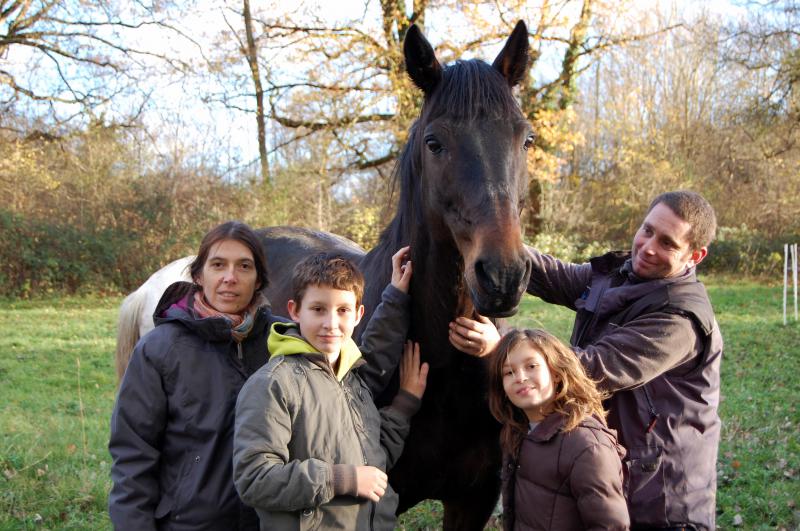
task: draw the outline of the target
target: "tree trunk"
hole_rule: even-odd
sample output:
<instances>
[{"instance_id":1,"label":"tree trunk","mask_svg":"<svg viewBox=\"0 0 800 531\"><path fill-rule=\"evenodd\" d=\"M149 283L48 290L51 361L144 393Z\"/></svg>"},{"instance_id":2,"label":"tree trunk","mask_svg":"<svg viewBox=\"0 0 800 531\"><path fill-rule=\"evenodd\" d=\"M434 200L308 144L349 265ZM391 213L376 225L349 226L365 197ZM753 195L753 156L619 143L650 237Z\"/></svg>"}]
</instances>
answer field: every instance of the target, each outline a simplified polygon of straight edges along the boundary
<instances>
[{"instance_id":1,"label":"tree trunk","mask_svg":"<svg viewBox=\"0 0 800 531\"><path fill-rule=\"evenodd\" d=\"M258 53L253 35L252 22L249 0L243 0L243 12L246 35L247 48L245 51L255 90L256 104L256 116L258 132L259 158L260 158L261 176L263 183L270 185L268 157L267 159L266 134L264 106L264 97L258 62Z\"/></svg>"}]
</instances>

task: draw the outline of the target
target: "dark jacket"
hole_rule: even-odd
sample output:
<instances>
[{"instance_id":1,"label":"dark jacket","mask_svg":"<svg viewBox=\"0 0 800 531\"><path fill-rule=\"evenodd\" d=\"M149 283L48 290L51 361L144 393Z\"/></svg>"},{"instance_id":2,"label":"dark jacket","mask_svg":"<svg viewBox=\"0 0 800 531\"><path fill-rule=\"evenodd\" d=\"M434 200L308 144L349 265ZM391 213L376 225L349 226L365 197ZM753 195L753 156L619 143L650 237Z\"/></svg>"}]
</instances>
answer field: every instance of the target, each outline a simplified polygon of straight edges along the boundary
<instances>
[{"instance_id":1,"label":"dark jacket","mask_svg":"<svg viewBox=\"0 0 800 531\"><path fill-rule=\"evenodd\" d=\"M268 306L258 310L252 331L240 347L232 338L228 321L221 318L198 319L178 308L169 308L192 292L192 284L179 281L165 291L154 313L155 328L138 342L121 384L112 416L109 449L113 460L111 472L113 485L109 498L109 514L116 529L259 529L256 512L242 504L234 487L232 475L232 447L236 398L246 379L267 362L267 340L270 326L285 319L272 315ZM408 319L408 296L389 285L384 292L381 312L397 315L398 331L364 335L365 350L375 353L363 371L364 380L373 392L380 392L391 377L400 357Z\"/></svg>"},{"instance_id":2,"label":"dark jacket","mask_svg":"<svg viewBox=\"0 0 800 531\"><path fill-rule=\"evenodd\" d=\"M378 503L357 496L356 466L369 465L387 471L400 456L410 425L410 418L420 405L419 399L401 390L391 406L378 411L374 404L371 391L358 373L366 365L352 339L343 344L336 374L323 354L315 351L300 335L295 325L275 324L269 340L270 362L245 383L237 403L234 445L234 480L243 500L257 509L262 530L339 529L394 529L398 499L390 485ZM372 318L367 329L395 327L398 323Z\"/></svg>"},{"instance_id":3,"label":"dark jacket","mask_svg":"<svg viewBox=\"0 0 800 531\"><path fill-rule=\"evenodd\" d=\"M503 521L505 530L552 530L556 531L587 530L625 530L629 528L628 512L622 490L623 474L620 459L625 452L617 443L615 433L593 417L584 419L577 427L566 433L562 431L564 419L560 414L554 413L545 418L522 442L518 459L514 462L507 455L504 460L503 481Z\"/></svg>"},{"instance_id":4,"label":"dark jacket","mask_svg":"<svg viewBox=\"0 0 800 531\"><path fill-rule=\"evenodd\" d=\"M613 394L608 402L610 427L614 428L627 452L624 462L626 477L625 489L633 525L661 527L690 524L701 529L715 529L716 463L720 430L718 413L722 340L705 288L697 281L694 268L680 277L643 281L632 275L628 253L610 253L581 265L564 263L530 249L534 264L528 291L546 301L566 306L577 311L571 344L592 377L601 380L601 387Z\"/></svg>"},{"instance_id":5,"label":"dark jacket","mask_svg":"<svg viewBox=\"0 0 800 531\"><path fill-rule=\"evenodd\" d=\"M109 513L115 528L123 530L174 529L258 529L256 514L241 503L233 485L231 466L235 400L247 377L267 361L266 341L269 327L275 319L266 305L257 310L252 331L240 345L232 339L229 321L222 318L196 319L190 311L172 305L187 297L191 309L193 289L190 283L180 282L170 286L161 298L154 315L155 328L137 343L122 381L112 415L109 448L113 461L111 472L113 486L109 496Z\"/></svg>"}]
</instances>

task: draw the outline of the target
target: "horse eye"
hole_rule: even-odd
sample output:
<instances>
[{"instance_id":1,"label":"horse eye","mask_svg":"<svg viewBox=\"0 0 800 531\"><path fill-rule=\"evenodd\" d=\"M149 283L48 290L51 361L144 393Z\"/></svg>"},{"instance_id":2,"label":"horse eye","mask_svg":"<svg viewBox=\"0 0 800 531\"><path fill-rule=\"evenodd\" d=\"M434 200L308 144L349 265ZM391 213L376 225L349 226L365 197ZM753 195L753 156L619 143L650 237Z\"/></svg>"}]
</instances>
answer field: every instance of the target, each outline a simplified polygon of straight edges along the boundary
<instances>
[{"instance_id":1,"label":"horse eye","mask_svg":"<svg viewBox=\"0 0 800 531\"><path fill-rule=\"evenodd\" d=\"M527 151L531 146L532 146L535 139L535 135L532 133L527 136L527 137L522 148Z\"/></svg>"},{"instance_id":2,"label":"horse eye","mask_svg":"<svg viewBox=\"0 0 800 531\"><path fill-rule=\"evenodd\" d=\"M442 151L443 147L434 137L430 136L425 139L425 144L429 151L434 154L438 154Z\"/></svg>"}]
</instances>

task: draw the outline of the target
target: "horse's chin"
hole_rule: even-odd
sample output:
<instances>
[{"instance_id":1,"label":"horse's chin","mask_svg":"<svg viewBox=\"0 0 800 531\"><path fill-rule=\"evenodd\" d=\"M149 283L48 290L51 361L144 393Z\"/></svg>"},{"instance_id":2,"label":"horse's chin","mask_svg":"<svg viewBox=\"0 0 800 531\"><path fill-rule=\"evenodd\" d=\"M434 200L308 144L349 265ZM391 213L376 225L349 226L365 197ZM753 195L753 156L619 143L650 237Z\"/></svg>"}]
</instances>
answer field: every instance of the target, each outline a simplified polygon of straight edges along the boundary
<instances>
[{"instance_id":1,"label":"horse's chin","mask_svg":"<svg viewBox=\"0 0 800 531\"><path fill-rule=\"evenodd\" d=\"M475 310L482 316L494 318L501 318L510 317L516 314L519 309L519 301L509 301L495 298L485 297L487 298L477 297L473 292L472 300Z\"/></svg>"},{"instance_id":2,"label":"horse's chin","mask_svg":"<svg viewBox=\"0 0 800 531\"><path fill-rule=\"evenodd\" d=\"M482 310L478 309L478 313L486 317L495 318L503 318L510 317L514 315L518 312L519 304L510 309L501 311Z\"/></svg>"}]
</instances>

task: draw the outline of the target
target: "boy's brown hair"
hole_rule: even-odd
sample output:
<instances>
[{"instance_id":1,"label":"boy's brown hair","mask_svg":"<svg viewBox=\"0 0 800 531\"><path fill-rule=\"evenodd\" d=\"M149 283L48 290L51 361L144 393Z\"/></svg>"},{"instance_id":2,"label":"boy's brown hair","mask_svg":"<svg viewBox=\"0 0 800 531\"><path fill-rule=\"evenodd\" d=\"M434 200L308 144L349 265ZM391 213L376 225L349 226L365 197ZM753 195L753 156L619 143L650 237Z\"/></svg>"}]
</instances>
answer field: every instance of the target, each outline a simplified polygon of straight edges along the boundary
<instances>
[{"instance_id":1,"label":"boy's brown hair","mask_svg":"<svg viewBox=\"0 0 800 531\"><path fill-rule=\"evenodd\" d=\"M501 430L501 448L516 458L522 441L529 429L529 420L523 411L511 403L503 388L503 367L510 352L521 343L526 342L543 357L555 383L554 411L565 417L563 431L571 431L585 418L593 415L605 424L605 413L601 401L606 397L597 389L596 384L587 374L574 352L556 337L544 330L534 329L521 330L513 329L503 337L490 356L488 369L489 391L489 405L491 413L503 426Z\"/></svg>"},{"instance_id":2,"label":"boy's brown hair","mask_svg":"<svg viewBox=\"0 0 800 531\"><path fill-rule=\"evenodd\" d=\"M356 307L361 304L364 288L364 277L354 263L340 255L328 253L320 253L306 258L295 267L292 278L292 298L297 306L301 307L302 299L308 286L321 286L340 290L353 292L356 297Z\"/></svg>"}]
</instances>

